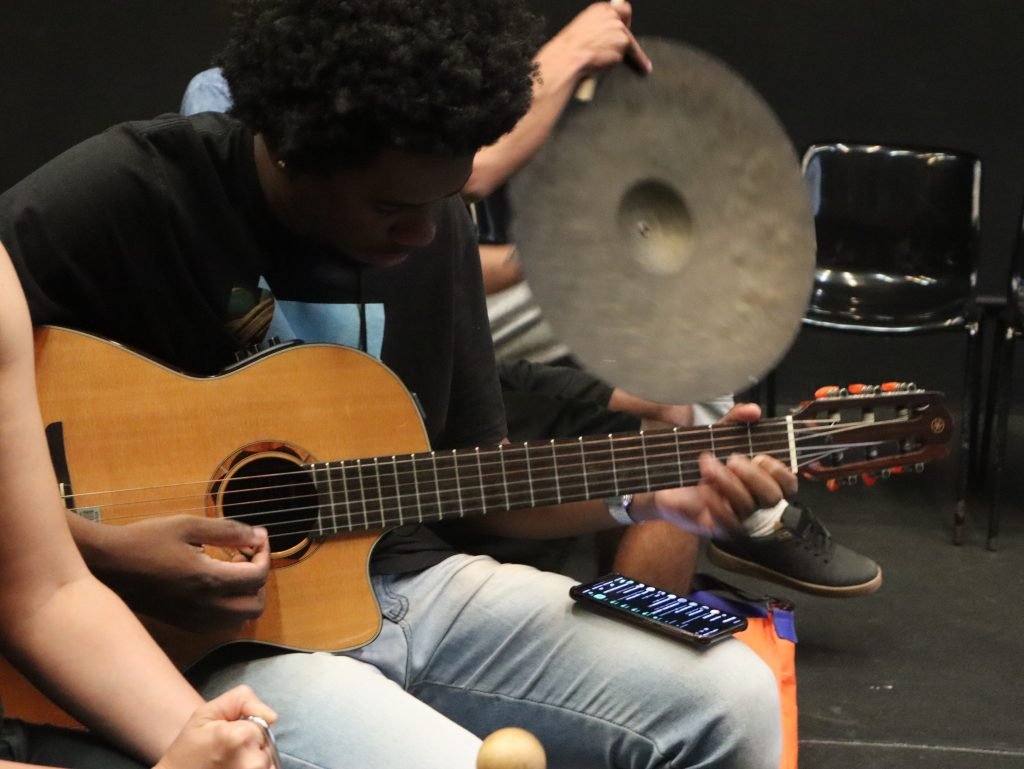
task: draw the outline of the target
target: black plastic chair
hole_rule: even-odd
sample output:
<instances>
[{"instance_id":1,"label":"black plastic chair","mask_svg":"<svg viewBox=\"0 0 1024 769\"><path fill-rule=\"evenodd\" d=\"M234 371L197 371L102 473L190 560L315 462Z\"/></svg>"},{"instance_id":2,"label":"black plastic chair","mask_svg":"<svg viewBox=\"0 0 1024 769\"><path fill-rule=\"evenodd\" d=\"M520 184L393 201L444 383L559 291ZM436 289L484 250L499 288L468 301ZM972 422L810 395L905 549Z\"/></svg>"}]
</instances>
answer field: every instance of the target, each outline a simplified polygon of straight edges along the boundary
<instances>
[{"instance_id":1,"label":"black plastic chair","mask_svg":"<svg viewBox=\"0 0 1024 769\"><path fill-rule=\"evenodd\" d=\"M961 543L978 428L980 325L975 293L980 223L979 204L981 161L961 152L835 143L812 145L803 156L803 171L810 190L817 242L816 273L812 294L803 321L805 325L860 334L898 335L950 331L964 332L967 340L959 473L953 539ZM775 382L765 382L770 404Z\"/></svg>"},{"instance_id":2,"label":"black plastic chair","mask_svg":"<svg viewBox=\"0 0 1024 769\"><path fill-rule=\"evenodd\" d=\"M974 294L979 226L980 161L971 156L943 151L899 149L874 145L820 144L808 148L802 164L810 190L817 240L816 280L804 323L833 329L877 333L915 333L967 326L975 319Z\"/></svg>"},{"instance_id":3,"label":"black plastic chair","mask_svg":"<svg viewBox=\"0 0 1024 769\"><path fill-rule=\"evenodd\" d=\"M1024 211L1022 211L1020 227L1011 264L1006 298L998 304L999 312L995 314L997 324L995 332L989 381L989 396L986 401L985 428L982 446L991 451L991 464L986 469L991 473L987 541L987 548L994 550L1000 527L1000 498L1007 451L1009 416L1013 398L1013 364L1015 343L1024 333Z\"/></svg>"}]
</instances>

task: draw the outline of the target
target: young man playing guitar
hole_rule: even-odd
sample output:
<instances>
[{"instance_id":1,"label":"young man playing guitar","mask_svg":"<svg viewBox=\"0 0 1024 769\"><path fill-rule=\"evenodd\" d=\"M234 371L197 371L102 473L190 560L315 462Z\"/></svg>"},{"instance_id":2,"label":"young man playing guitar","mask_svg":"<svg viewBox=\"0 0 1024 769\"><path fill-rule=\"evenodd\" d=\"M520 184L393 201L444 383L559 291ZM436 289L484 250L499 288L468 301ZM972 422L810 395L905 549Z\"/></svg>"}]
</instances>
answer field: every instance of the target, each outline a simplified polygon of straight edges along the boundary
<instances>
[{"instance_id":1,"label":"young man playing guitar","mask_svg":"<svg viewBox=\"0 0 1024 769\"><path fill-rule=\"evenodd\" d=\"M576 91L582 75L626 62L640 73L650 72L651 63L631 33L632 8L629 2L592 2L542 47L535 57L538 70L531 107L513 130L475 154L472 172L461 194L472 202L480 236L481 265L510 438L517 441L640 430L642 418L652 424L685 427L715 422L734 404L730 397L695 407L654 403L610 387L579 367L568 348L554 336L524 279L513 244L508 242L509 213L503 185L541 149ZM863 596L881 587L882 571L873 560L834 541L812 511L794 501L784 501L774 509L757 511L743 523L749 536L720 538L707 552L717 564L825 597ZM601 537L603 550L613 550L615 570L685 594L697 564L699 537L665 523L612 531ZM558 570L574 540L534 543L469 540L459 544L470 550ZM192 78L181 101L181 114L229 111L233 100L220 69L211 67ZM553 247L551 258L564 258Z\"/></svg>"},{"instance_id":2,"label":"young man playing guitar","mask_svg":"<svg viewBox=\"0 0 1024 769\"><path fill-rule=\"evenodd\" d=\"M220 61L235 99L234 116L172 116L118 126L70 150L0 196L0 239L10 251L36 323L70 326L130 345L190 374L213 375L272 332L305 329L379 357L414 396L424 421L388 448L373 433L382 408L368 374L320 378L291 392L286 372L210 414L255 425L249 444L210 463L208 497L219 495L220 478L287 435L258 433L266 396L277 385L300 426L304 402L355 391L357 400L339 405L338 435L365 437L365 450L332 458L308 446L316 461L356 459L358 486L312 483L317 498L358 491L366 525L375 510L363 484L397 471L398 455L418 450L416 462L443 467L450 448L496 463L505 430L473 229L459 196L478 150L511 129L529 106L535 22L518 3L507 0L249 0L240 4L231 40ZM795 492L796 479L785 464L768 455L733 454L723 463L706 451L689 468L696 485L635 494L630 505L602 500L501 511L436 526L409 524L389 530L345 583L316 586L308 612L329 619L346 611L333 591L372 589L384 617L359 643L324 654L233 644L205 659L194 678L207 696L248 681L282 713L277 735L285 765L359 768L473 766L481 735L513 723L537 734L555 766L666 766L775 767L780 745L777 694L772 674L740 643L726 642L702 652L571 610L567 578L455 552L444 539L446 525L529 539L555 537L660 519L704 534L738 526L738 518ZM288 551L229 517L170 515L112 527L69 514L76 541L92 569L139 612L181 627L209 631L288 612L273 587L329 549L319 512L308 543ZM77 505L75 424L50 441L55 460L67 459L67 483ZM167 435L168 451L201 453L218 435ZM479 492L459 485L443 517L458 517L485 493L481 472ZM128 411L138 422L157 412L171 423L188 399ZM422 521L424 471L398 509ZM754 421L759 411L750 405L734 408L731 420ZM328 463L316 471L351 478L349 465ZM210 557L210 546L234 551L228 561ZM527 449L525 484L534 489ZM454 484L466 467L454 459ZM276 566L268 580L268 548Z\"/></svg>"}]
</instances>

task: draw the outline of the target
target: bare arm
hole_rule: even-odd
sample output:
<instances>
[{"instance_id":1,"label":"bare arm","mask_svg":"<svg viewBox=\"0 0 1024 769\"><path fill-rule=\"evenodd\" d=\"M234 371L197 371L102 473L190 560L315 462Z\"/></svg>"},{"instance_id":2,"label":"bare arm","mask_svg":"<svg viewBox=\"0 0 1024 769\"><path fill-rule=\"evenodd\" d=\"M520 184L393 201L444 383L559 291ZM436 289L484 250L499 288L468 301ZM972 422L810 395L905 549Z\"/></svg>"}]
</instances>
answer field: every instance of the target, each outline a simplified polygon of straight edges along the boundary
<instances>
[{"instance_id":1,"label":"bare arm","mask_svg":"<svg viewBox=\"0 0 1024 769\"><path fill-rule=\"evenodd\" d=\"M769 507L796 493L797 479L781 461L766 455L751 457L735 453L723 463L707 452L699 457L699 481L693 486L635 494L629 515L637 522L665 520L683 529L707 536L739 528L739 521L761 507ZM603 501L583 502L498 513L466 519L465 526L484 533L524 539L544 539L571 536L616 527ZM755 404L739 404L722 419L731 422L752 422L760 418L760 408Z\"/></svg>"},{"instance_id":2,"label":"bare arm","mask_svg":"<svg viewBox=\"0 0 1024 769\"><path fill-rule=\"evenodd\" d=\"M248 686L241 685L198 707L168 750L156 765L155 769L278 769L273 763L262 727L247 720L251 716L257 717L269 724L276 722L276 713L260 701ZM0 769L28 769L39 765L0 761Z\"/></svg>"},{"instance_id":3,"label":"bare arm","mask_svg":"<svg viewBox=\"0 0 1024 769\"><path fill-rule=\"evenodd\" d=\"M708 536L738 529L740 521L758 508L771 506L796 492L796 480L781 461L762 455L752 459L736 454L723 464L707 453L700 457L701 481L695 486L636 494L629 515L637 522L665 520L681 529ZM546 539L572 536L617 527L604 501L591 501L534 508L529 510L494 513L465 520L465 526L479 532L507 537L527 539Z\"/></svg>"},{"instance_id":4,"label":"bare arm","mask_svg":"<svg viewBox=\"0 0 1024 769\"><path fill-rule=\"evenodd\" d=\"M154 761L164 752L201 700L122 602L89 573L70 536L45 442L36 394L31 328L26 305L7 253L0 245L0 526L0 623L3 651L62 705L82 721L136 754ZM76 654L68 655L68 643L75 643Z\"/></svg>"},{"instance_id":5,"label":"bare arm","mask_svg":"<svg viewBox=\"0 0 1024 769\"><path fill-rule=\"evenodd\" d=\"M490 295L518 284L522 279L522 272L516 249L513 244L494 245L490 244L482 244L479 246L484 284L486 294Z\"/></svg>"},{"instance_id":6,"label":"bare arm","mask_svg":"<svg viewBox=\"0 0 1024 769\"><path fill-rule=\"evenodd\" d=\"M687 404L666 404L647 400L615 387L608 404L608 408L612 410L631 414L640 418L653 426L665 426L686 427L694 425L694 414L693 407Z\"/></svg>"},{"instance_id":7,"label":"bare arm","mask_svg":"<svg viewBox=\"0 0 1024 769\"><path fill-rule=\"evenodd\" d=\"M539 51L536 60L540 76L535 82L531 107L515 128L496 143L479 151L474 159L473 171L462 193L467 200L478 200L490 194L533 157L543 145L580 81L587 73L613 65L628 57L643 73L650 70L650 62L629 30L631 7L628 2L614 5L607 2L596 2L580 13Z\"/></svg>"}]
</instances>

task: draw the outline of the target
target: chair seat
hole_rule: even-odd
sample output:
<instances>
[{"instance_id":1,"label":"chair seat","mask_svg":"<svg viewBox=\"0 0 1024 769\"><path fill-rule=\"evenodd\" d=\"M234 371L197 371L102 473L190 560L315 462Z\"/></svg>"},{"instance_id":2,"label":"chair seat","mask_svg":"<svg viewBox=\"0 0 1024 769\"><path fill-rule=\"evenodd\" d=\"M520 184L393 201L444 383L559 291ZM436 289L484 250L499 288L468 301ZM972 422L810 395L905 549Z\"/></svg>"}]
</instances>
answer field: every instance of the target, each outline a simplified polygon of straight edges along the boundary
<instances>
[{"instance_id":1,"label":"chair seat","mask_svg":"<svg viewBox=\"0 0 1024 769\"><path fill-rule=\"evenodd\" d=\"M931 330L964 324L971 313L969 278L951 274L922 276L872 272L817 269L813 290L804 320L809 325L833 328L845 328L868 331L903 332Z\"/></svg>"}]
</instances>

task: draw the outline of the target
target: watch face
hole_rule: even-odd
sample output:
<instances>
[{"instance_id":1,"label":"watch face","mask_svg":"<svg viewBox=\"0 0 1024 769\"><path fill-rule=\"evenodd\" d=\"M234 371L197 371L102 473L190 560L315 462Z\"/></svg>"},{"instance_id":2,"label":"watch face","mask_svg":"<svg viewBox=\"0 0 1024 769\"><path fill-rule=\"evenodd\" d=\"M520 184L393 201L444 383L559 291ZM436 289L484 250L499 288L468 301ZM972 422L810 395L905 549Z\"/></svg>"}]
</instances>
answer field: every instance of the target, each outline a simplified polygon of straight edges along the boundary
<instances>
[{"instance_id":1,"label":"watch face","mask_svg":"<svg viewBox=\"0 0 1024 769\"><path fill-rule=\"evenodd\" d=\"M606 498L604 501L609 513L614 520L622 525L630 525L636 523L629 513L629 508L633 499L633 494L631 494Z\"/></svg>"}]
</instances>

